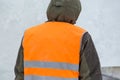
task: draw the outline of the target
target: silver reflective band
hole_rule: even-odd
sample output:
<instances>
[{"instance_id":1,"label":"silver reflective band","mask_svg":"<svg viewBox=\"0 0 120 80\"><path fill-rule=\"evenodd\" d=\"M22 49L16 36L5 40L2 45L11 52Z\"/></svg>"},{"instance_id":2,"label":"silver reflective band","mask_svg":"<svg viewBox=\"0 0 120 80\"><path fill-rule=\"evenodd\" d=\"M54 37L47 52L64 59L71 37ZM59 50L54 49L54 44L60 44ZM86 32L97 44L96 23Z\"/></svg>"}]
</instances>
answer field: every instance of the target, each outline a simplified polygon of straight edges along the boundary
<instances>
[{"instance_id":1,"label":"silver reflective band","mask_svg":"<svg viewBox=\"0 0 120 80\"><path fill-rule=\"evenodd\" d=\"M29 68L52 68L56 69L54 68L58 69L71 70L78 71L79 67L79 65L66 63L56 62L45 62L31 61L24 61L24 67Z\"/></svg>"},{"instance_id":2,"label":"silver reflective band","mask_svg":"<svg viewBox=\"0 0 120 80\"><path fill-rule=\"evenodd\" d=\"M65 78L53 77L41 76L26 76L25 75L24 80L78 80L78 78Z\"/></svg>"}]
</instances>

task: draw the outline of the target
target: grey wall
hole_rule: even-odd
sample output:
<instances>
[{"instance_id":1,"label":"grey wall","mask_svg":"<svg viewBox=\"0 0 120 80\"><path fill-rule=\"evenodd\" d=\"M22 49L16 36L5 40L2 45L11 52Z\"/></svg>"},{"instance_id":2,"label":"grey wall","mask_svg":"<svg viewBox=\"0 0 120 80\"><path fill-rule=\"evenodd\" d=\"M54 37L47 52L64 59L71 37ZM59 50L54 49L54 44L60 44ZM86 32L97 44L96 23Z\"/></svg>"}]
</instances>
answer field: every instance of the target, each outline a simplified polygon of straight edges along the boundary
<instances>
[{"instance_id":1,"label":"grey wall","mask_svg":"<svg viewBox=\"0 0 120 80\"><path fill-rule=\"evenodd\" d=\"M14 79L14 75L13 71L16 60L17 54L20 44L21 39L23 35L25 29L37 24L39 24L47 20L46 17L46 11L48 4L50 0L0 0L0 79L5 80L12 80ZM120 66L120 46L119 48L120 42L120 31L119 33L120 27L119 28L120 22L120 15L119 17L120 11L120 4L119 6L120 0L81 0L82 4L83 7L82 12L76 24L88 30L91 35L93 39L99 55L102 67L103 66Z\"/></svg>"},{"instance_id":2,"label":"grey wall","mask_svg":"<svg viewBox=\"0 0 120 80\"><path fill-rule=\"evenodd\" d=\"M102 66L117 66L119 65L120 67L120 30L119 32L120 28L120 4L119 6L120 0L82 0L83 7L83 11L80 17L79 16L78 25L80 25L82 26L90 32L92 36L95 43L95 45L99 54Z\"/></svg>"}]
</instances>

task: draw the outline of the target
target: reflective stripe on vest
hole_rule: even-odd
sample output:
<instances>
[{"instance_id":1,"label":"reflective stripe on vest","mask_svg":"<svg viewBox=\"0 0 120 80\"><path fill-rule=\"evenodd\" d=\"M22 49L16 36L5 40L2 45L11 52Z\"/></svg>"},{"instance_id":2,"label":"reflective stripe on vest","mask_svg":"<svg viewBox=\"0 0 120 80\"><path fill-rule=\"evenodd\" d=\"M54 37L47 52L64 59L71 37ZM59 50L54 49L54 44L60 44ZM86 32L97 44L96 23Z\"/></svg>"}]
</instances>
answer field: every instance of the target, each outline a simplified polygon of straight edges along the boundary
<instances>
[{"instance_id":1,"label":"reflective stripe on vest","mask_svg":"<svg viewBox=\"0 0 120 80\"><path fill-rule=\"evenodd\" d=\"M40 76L32 76L28 75L30 76L25 76L25 80L78 80L78 78L62 78L52 77Z\"/></svg>"},{"instance_id":2,"label":"reflective stripe on vest","mask_svg":"<svg viewBox=\"0 0 120 80\"><path fill-rule=\"evenodd\" d=\"M58 69L69 70L78 71L78 69L79 65L66 63L52 62L45 62L31 61L25 61L24 63L24 67L31 68L53 68Z\"/></svg>"},{"instance_id":3,"label":"reflective stripe on vest","mask_svg":"<svg viewBox=\"0 0 120 80\"><path fill-rule=\"evenodd\" d=\"M80 47L83 34L86 32L85 30L79 27L77 27L71 24L62 22L46 22L46 23L33 27L25 31L23 42L24 56L24 72L25 80L78 80L79 75L80 75L79 71L80 55Z\"/></svg>"}]
</instances>

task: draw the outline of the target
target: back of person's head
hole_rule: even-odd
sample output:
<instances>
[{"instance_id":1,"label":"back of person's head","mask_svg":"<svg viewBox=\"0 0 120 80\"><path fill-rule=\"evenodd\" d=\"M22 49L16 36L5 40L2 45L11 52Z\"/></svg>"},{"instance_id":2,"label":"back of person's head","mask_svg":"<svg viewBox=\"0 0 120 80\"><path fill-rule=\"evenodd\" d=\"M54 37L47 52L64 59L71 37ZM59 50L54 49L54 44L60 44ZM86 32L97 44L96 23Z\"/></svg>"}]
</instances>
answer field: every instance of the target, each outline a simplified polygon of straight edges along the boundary
<instances>
[{"instance_id":1,"label":"back of person's head","mask_svg":"<svg viewBox=\"0 0 120 80\"><path fill-rule=\"evenodd\" d=\"M47 15L48 21L54 21L67 22L73 24L75 24L77 19L78 19L78 17L81 11L81 5L80 0L51 0L51 1L48 7L47 11Z\"/></svg>"}]
</instances>

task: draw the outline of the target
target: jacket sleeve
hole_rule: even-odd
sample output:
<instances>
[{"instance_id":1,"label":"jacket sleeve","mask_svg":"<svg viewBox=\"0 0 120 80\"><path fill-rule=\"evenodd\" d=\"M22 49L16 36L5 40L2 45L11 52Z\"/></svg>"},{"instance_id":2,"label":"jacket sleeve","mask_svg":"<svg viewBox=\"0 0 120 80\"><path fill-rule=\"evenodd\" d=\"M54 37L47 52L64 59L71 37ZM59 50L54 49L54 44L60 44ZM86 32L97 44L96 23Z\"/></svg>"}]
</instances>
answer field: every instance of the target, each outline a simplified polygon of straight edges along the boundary
<instances>
[{"instance_id":1,"label":"jacket sleeve","mask_svg":"<svg viewBox=\"0 0 120 80\"><path fill-rule=\"evenodd\" d=\"M80 59L81 60L80 63L79 72L80 70L80 75L79 80L102 80L101 69L99 60L98 55L95 48L94 44L91 37L89 33L88 32L84 34L82 40L81 50Z\"/></svg>"},{"instance_id":2,"label":"jacket sleeve","mask_svg":"<svg viewBox=\"0 0 120 80\"><path fill-rule=\"evenodd\" d=\"M21 43L21 46L20 46L17 58L16 63L14 70L15 74L15 80L24 80L24 67L23 56L24 58L23 53L23 48Z\"/></svg>"}]
</instances>

